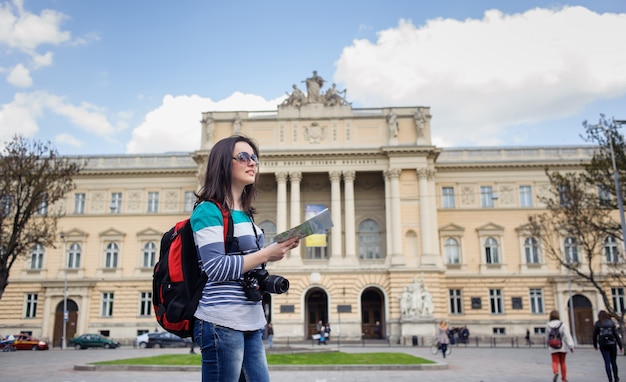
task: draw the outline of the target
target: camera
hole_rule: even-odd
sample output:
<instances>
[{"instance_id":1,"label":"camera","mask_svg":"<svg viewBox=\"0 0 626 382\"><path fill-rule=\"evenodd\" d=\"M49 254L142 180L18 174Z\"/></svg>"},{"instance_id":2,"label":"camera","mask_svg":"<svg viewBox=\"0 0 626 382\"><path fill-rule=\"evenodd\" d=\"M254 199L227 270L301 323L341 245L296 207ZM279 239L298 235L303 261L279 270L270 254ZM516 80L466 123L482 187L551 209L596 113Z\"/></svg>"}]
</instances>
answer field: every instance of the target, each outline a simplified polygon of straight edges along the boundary
<instances>
[{"instance_id":1,"label":"camera","mask_svg":"<svg viewBox=\"0 0 626 382\"><path fill-rule=\"evenodd\" d=\"M289 288L289 281L282 276L274 275L270 275L268 271L264 269L255 269L245 273L241 283L247 298L252 301L261 301L265 292L270 293L281 294L287 292Z\"/></svg>"}]
</instances>

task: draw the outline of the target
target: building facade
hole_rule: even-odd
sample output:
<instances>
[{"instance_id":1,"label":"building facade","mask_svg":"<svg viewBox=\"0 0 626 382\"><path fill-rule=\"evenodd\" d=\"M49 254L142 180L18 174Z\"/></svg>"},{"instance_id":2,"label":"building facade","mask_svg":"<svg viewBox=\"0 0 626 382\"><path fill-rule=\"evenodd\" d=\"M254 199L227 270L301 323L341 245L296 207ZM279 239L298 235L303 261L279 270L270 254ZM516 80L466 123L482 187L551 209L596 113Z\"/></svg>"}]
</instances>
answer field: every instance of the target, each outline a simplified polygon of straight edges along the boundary
<instances>
[{"instance_id":1,"label":"building facade","mask_svg":"<svg viewBox=\"0 0 626 382\"><path fill-rule=\"evenodd\" d=\"M197 152L149 155L89 156L87 168L75 179L77 188L55 207L66 213L59 221L60 239L54 248L35 248L11 269L10 284L0 302L0 334L26 332L60 346L66 314L66 338L83 333L100 333L130 344L136 335L158 328L152 308L152 270L159 253L161 235L177 221L190 215L211 147L219 139L238 133L254 138L261 148L260 181L255 220L264 230L267 239L298 224L322 208L330 209L334 225L321 241L305 241L280 262L267 265L271 274L281 275L291 282L287 294L267 295L264 301L267 318L273 322L276 341L310 339L319 321L331 323L333 335L348 340L381 337L402 344L413 336L434 336L436 323L446 319L452 327L468 326L473 336L524 336L526 329L537 335L543 334L549 311L556 308L574 330L579 343L589 343L595 314L605 307L596 289L574 278L543 254L538 240L525 229L529 215L545 211L539 199L550 187L544 170L575 171L593 155L590 147L438 148L432 144L429 107L353 108L334 87L323 92L311 82L306 95L295 86L292 95L275 110L264 112L203 112ZM624 288L616 287L607 291L617 306L623 306Z\"/></svg>"}]
</instances>

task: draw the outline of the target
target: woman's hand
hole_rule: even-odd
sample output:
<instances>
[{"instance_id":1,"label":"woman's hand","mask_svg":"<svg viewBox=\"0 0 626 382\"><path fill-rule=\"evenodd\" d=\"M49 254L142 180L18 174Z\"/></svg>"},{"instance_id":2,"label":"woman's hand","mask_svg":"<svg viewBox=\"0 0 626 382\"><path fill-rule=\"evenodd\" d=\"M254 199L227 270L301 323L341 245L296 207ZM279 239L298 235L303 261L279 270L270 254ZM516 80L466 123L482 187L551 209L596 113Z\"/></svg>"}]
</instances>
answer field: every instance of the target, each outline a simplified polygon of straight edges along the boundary
<instances>
[{"instance_id":1,"label":"woman's hand","mask_svg":"<svg viewBox=\"0 0 626 382\"><path fill-rule=\"evenodd\" d=\"M283 259L287 252L299 246L299 238L295 237L285 241L273 244L267 247L271 251L268 255L268 261L278 261Z\"/></svg>"}]
</instances>

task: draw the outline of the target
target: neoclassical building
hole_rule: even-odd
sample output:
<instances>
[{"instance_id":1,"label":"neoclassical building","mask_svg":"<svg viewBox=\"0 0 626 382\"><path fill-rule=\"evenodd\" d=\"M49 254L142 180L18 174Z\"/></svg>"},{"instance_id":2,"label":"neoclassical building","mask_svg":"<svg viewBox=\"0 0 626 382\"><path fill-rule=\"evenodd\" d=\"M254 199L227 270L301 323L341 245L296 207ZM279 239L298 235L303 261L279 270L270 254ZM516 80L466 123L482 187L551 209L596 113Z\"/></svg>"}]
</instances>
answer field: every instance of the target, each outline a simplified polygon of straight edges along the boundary
<instances>
[{"instance_id":1,"label":"neoclassical building","mask_svg":"<svg viewBox=\"0 0 626 382\"><path fill-rule=\"evenodd\" d=\"M295 86L292 94L277 109L263 112L204 112L200 117L197 152L177 154L89 156L87 168L75 179L77 186L58 206L66 215L59 221L60 236L55 248L38 247L12 267L9 286L0 302L0 335L26 332L60 345L63 334L63 310L67 305L67 337L84 333L101 333L129 344L137 334L157 329L151 304L153 265L158 258L161 235L179 220L189 215L194 205L194 193L202 182L205 161L215 141L235 133L255 138L261 150L260 179L256 221L264 230L267 239L296 225L324 207L330 210L334 225L321 240L305 241L282 261L268 265L270 272L290 280L289 292L264 298L267 318L273 322L276 340L305 340L315 333L317 321L330 322L334 335L349 340L374 337L375 323L381 322L382 336L395 343L404 343L413 336L434 336L436 323L444 318L453 326L468 326L472 336L523 336L528 328L535 335L543 334L549 311L556 308L574 330L579 343L589 343L593 319L604 306L595 288L570 277L567 271L543 255L539 242L525 228L529 215L544 211L539 199L549 186L544 170L575 171L593 155L590 147L529 147L439 148L431 143L431 115L429 107L353 108L334 86L323 92L323 80L315 75L307 80L307 95ZM607 289L617 307L624 306L624 287Z\"/></svg>"}]
</instances>

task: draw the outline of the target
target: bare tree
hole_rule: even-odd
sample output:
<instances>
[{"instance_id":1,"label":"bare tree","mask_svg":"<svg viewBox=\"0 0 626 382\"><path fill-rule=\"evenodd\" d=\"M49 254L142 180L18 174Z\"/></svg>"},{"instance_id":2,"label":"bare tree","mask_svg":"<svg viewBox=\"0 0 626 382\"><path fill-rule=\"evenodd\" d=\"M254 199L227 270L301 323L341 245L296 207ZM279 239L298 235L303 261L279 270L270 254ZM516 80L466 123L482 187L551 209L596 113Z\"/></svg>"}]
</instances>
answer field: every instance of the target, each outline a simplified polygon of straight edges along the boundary
<instances>
[{"instance_id":1,"label":"bare tree","mask_svg":"<svg viewBox=\"0 0 626 382\"><path fill-rule=\"evenodd\" d=\"M57 221L62 215L62 210L51 208L74 188L73 178L86 166L78 160L70 160L60 157L50 143L32 141L20 136L16 136L7 143L0 154L0 300L9 282L10 269L18 258L28 255L35 245L39 244L45 247L53 246L56 239Z\"/></svg>"},{"instance_id":2,"label":"bare tree","mask_svg":"<svg viewBox=\"0 0 626 382\"><path fill-rule=\"evenodd\" d=\"M616 238L619 237L620 227L612 217L614 209L602 203L595 188L590 188L583 174L571 173L564 174L552 173L548 175L551 185L551 195L540 199L546 204L548 212L529 216L529 228L532 235L540 240L545 255L574 274L579 279L585 280L596 288L610 314L618 317L622 314L615 311L607 291L610 287L612 278L607 272L602 272L601 267L606 261L605 243L617 243ZM626 266L617 256L611 263L612 273Z\"/></svg>"}]
</instances>

